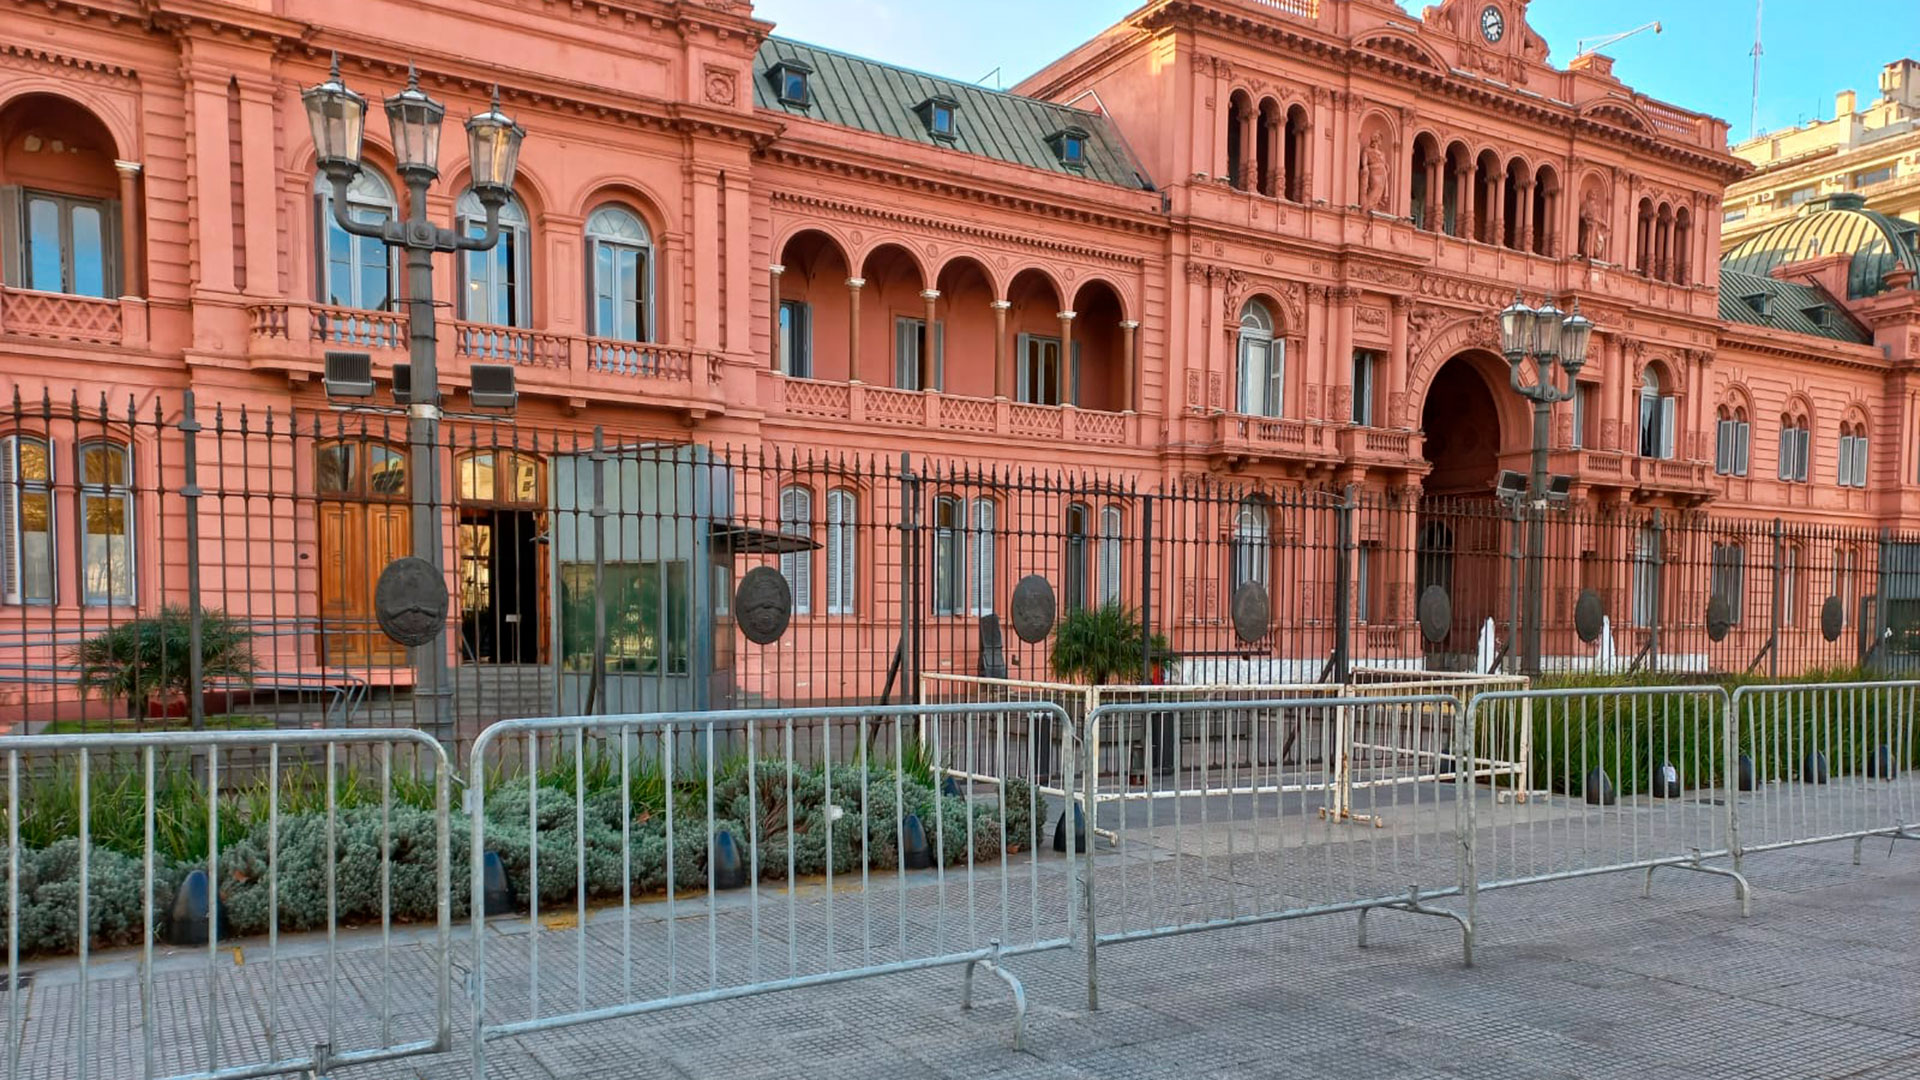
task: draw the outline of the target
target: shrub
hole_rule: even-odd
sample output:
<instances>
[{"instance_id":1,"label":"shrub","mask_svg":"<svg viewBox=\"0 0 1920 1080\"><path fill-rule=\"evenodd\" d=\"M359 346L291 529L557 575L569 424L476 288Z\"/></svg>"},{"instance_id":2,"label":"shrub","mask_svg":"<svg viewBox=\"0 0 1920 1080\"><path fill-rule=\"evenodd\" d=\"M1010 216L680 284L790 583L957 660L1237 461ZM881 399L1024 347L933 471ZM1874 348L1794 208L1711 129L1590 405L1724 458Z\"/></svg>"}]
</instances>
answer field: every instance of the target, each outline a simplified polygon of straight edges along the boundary
<instances>
[{"instance_id":1,"label":"shrub","mask_svg":"<svg viewBox=\"0 0 1920 1080\"><path fill-rule=\"evenodd\" d=\"M83 691L97 691L110 699L126 699L133 717L145 717L151 698L174 699L185 696L190 688L191 618L186 608L168 605L157 615L123 622L72 647L68 655L78 668L79 684ZM201 676L206 681L231 679L251 684L257 662L250 645L251 632L238 620L215 610L201 611Z\"/></svg>"},{"instance_id":2,"label":"shrub","mask_svg":"<svg viewBox=\"0 0 1920 1080\"><path fill-rule=\"evenodd\" d=\"M80 847L78 839L64 839L40 850L20 850L19 941L23 954L69 953L77 950L78 934ZM135 944L142 940L144 867L141 860L106 848L92 847L88 854L88 923L93 945L105 947ZM155 864L152 899L157 930L164 928L182 873L171 865ZM0 929L4 929L7 912L0 904ZM0 845L0 865L4 865L8 852Z\"/></svg>"},{"instance_id":3,"label":"shrub","mask_svg":"<svg viewBox=\"0 0 1920 1080\"><path fill-rule=\"evenodd\" d=\"M1117 682L1142 683L1148 674L1142 662L1146 631L1136 612L1112 602L1099 608L1082 608L1069 612L1057 628L1050 660L1054 675L1064 679L1096 685ZM1155 655L1166 655L1167 641L1156 634L1150 645Z\"/></svg>"}]
</instances>

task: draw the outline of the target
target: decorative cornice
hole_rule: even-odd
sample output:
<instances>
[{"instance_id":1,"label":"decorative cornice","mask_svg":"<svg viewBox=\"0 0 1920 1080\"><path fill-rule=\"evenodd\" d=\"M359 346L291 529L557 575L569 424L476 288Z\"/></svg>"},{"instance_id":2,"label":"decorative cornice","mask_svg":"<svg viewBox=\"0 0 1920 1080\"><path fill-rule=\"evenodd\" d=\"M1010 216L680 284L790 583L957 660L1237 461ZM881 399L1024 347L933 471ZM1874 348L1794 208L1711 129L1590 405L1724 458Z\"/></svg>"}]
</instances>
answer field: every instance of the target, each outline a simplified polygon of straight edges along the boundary
<instances>
[{"instance_id":1,"label":"decorative cornice","mask_svg":"<svg viewBox=\"0 0 1920 1080\"><path fill-rule=\"evenodd\" d=\"M85 58L73 57L50 50L10 43L0 46L0 66L26 70L48 66L68 68L63 77L70 78L76 77L117 84L137 80L137 74L134 69Z\"/></svg>"},{"instance_id":2,"label":"decorative cornice","mask_svg":"<svg viewBox=\"0 0 1920 1080\"><path fill-rule=\"evenodd\" d=\"M772 200L806 208L815 212L825 211L865 220L876 220L931 230L946 235L957 235L1107 262L1137 268L1146 264L1144 256L1123 254L1104 247L1067 243L1031 234L1010 232L950 219L938 218L889 209L872 204L847 202L803 193L775 189L772 193Z\"/></svg>"}]
</instances>

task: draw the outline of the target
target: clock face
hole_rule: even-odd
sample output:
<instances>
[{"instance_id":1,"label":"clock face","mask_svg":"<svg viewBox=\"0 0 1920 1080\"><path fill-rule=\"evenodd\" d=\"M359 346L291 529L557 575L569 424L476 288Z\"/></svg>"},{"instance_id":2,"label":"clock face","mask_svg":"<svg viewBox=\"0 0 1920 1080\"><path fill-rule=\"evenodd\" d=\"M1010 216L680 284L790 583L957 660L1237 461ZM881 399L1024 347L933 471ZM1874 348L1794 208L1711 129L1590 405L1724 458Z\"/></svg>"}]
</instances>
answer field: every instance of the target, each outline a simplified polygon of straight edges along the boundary
<instances>
[{"instance_id":1,"label":"clock face","mask_svg":"<svg viewBox=\"0 0 1920 1080\"><path fill-rule=\"evenodd\" d=\"M1481 27L1484 38L1490 43L1498 43L1504 35L1504 19L1500 10L1493 6L1488 6L1483 11L1481 18Z\"/></svg>"}]
</instances>

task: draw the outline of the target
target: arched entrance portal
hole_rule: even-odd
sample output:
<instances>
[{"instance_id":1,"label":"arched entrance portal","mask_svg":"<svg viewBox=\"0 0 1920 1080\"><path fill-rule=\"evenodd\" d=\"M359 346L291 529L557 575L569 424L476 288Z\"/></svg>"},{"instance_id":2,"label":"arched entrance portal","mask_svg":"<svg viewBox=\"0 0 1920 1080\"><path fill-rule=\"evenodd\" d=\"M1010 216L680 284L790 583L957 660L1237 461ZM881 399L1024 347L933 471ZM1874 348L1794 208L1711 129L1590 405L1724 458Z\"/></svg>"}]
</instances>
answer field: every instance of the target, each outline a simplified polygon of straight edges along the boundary
<instances>
[{"instance_id":1,"label":"arched entrance portal","mask_svg":"<svg viewBox=\"0 0 1920 1080\"><path fill-rule=\"evenodd\" d=\"M1501 413L1489 373L1496 370L1490 361L1464 353L1449 360L1434 377L1423 404L1422 427L1425 434L1425 456L1431 468L1425 480L1416 545L1416 596L1424 596L1431 585L1445 589L1452 603L1453 621L1445 640L1427 645L1429 665L1443 669L1481 670L1485 662L1479 645L1489 619L1495 620L1495 639L1504 640L1508 632L1501 619L1506 543L1510 539L1506 512L1492 496L1502 442Z\"/></svg>"}]
</instances>

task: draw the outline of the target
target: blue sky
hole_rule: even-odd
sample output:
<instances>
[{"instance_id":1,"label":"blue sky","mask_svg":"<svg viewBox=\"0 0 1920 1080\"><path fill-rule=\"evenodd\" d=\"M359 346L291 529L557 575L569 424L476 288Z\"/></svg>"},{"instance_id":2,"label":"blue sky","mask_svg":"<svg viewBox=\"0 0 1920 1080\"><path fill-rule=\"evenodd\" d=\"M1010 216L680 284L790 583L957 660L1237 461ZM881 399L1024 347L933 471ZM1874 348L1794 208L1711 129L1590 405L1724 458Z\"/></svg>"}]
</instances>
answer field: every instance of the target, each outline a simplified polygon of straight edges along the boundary
<instances>
[{"instance_id":1,"label":"blue sky","mask_svg":"<svg viewBox=\"0 0 1920 1080\"><path fill-rule=\"evenodd\" d=\"M1010 85L1138 8L1139 0L756 0L755 13L778 24L780 34L959 79L976 81L998 67L1003 85ZM1660 19L1665 29L1659 37L1647 32L1604 51L1615 57L1617 76L1654 97L1730 120L1735 141L1748 136L1755 0L1533 0L1529 19L1548 42L1555 65L1564 65L1581 37L1599 37ZM1831 116L1836 90L1859 89L1863 103L1876 97L1880 66L1902 56L1920 57L1920 0L1766 0L1759 121L1762 131ZM1426 0L1403 0L1403 5L1416 13Z\"/></svg>"}]
</instances>

